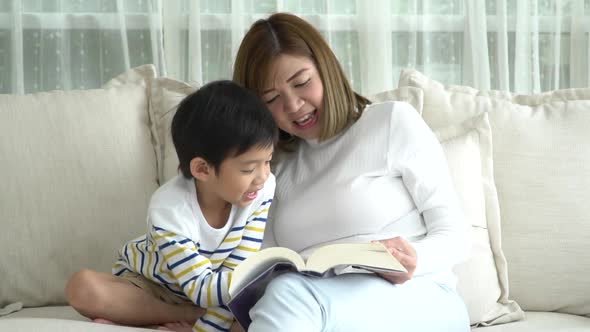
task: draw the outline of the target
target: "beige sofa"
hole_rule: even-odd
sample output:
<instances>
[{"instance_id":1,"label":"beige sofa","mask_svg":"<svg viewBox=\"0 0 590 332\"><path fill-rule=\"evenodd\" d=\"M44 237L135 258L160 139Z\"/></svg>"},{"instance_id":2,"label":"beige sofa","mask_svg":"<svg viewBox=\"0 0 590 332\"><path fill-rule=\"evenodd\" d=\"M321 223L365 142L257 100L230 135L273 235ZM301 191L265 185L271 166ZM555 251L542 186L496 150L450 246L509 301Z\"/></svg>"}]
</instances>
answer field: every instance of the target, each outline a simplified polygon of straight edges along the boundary
<instances>
[{"instance_id":1,"label":"beige sofa","mask_svg":"<svg viewBox=\"0 0 590 332\"><path fill-rule=\"evenodd\" d=\"M496 91L484 92L465 87L446 87L413 70L402 72L399 88L372 97L374 101L399 100L413 104L436 133L443 144L457 191L473 231L473 257L456 268L459 291L466 301L475 330L485 332L540 331L590 331L590 211L587 207L590 193L590 89L556 91L534 96L517 96ZM66 305L63 290L67 277L77 269L88 268L109 271L120 244L144 231L145 211L149 197L158 185L175 174L176 161L168 132L175 104L194 88L185 83L155 76L153 66L147 65L129 71L109 82L101 89L64 92L57 91L24 96L0 95L0 152L0 167L5 175L3 188L0 192L0 268L0 331L131 331L140 329L91 323Z\"/></svg>"}]
</instances>

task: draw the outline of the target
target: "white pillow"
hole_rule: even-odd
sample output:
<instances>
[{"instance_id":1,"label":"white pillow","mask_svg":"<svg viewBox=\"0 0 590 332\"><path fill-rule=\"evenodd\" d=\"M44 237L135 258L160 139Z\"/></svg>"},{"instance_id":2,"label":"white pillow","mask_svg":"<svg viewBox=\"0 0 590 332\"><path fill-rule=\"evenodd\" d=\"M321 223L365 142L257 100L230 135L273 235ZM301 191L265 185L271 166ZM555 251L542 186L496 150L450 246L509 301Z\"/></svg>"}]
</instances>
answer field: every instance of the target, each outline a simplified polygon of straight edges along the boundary
<instances>
[{"instance_id":1,"label":"white pillow","mask_svg":"<svg viewBox=\"0 0 590 332\"><path fill-rule=\"evenodd\" d=\"M168 78L157 78L154 81L150 90L150 113L153 118L155 139L156 139L155 146L158 159L158 174L160 185L174 177L178 174L178 158L172 141L171 132L171 123L179 103L187 96L198 88L197 84L193 85Z\"/></svg>"},{"instance_id":2,"label":"white pillow","mask_svg":"<svg viewBox=\"0 0 590 332\"><path fill-rule=\"evenodd\" d=\"M504 300L508 295L508 286L502 281L509 270L510 295L527 311L553 311L590 316L590 254L588 243L590 232L590 213L588 209L590 198L590 130L590 88L559 90L533 95L519 95L498 91L481 91L465 86L445 86L413 70L405 70L400 77L400 85L421 88L424 93L423 117L432 127L437 128L453 123L458 123L477 114L488 113L494 141L493 154L495 178L501 210L503 251L507 257L508 267L498 266Z\"/></svg>"},{"instance_id":3,"label":"white pillow","mask_svg":"<svg viewBox=\"0 0 590 332\"><path fill-rule=\"evenodd\" d=\"M146 210L151 194L157 187L157 175L156 160L149 125L146 88L155 74L152 66L140 68L143 79L136 77L128 83L111 84L109 88L80 91L54 91L21 96L0 95L0 152L0 170L4 178L0 198L0 242L2 246L0 261L2 280L0 284L0 307L18 301L27 306L38 306L65 303L64 288L67 280L73 272L86 267L110 273L117 251L124 242L144 232Z\"/></svg>"},{"instance_id":4,"label":"white pillow","mask_svg":"<svg viewBox=\"0 0 590 332\"><path fill-rule=\"evenodd\" d=\"M411 104L421 115L423 107L423 92L421 89L413 87L399 87L399 88L392 90L382 92L368 97L373 103L388 101L403 101Z\"/></svg>"},{"instance_id":5,"label":"white pillow","mask_svg":"<svg viewBox=\"0 0 590 332\"><path fill-rule=\"evenodd\" d=\"M454 268L458 278L458 291L466 303L472 325L490 325L522 318L523 314L517 304L512 301L502 299L501 277L498 273L497 265L505 265L504 257L493 254L492 243L499 242L499 208L493 175L491 130L486 113L463 122L436 130L435 133L441 142L446 155L450 173L467 221L471 224L472 240L472 251L470 259Z\"/></svg>"},{"instance_id":6,"label":"white pillow","mask_svg":"<svg viewBox=\"0 0 590 332\"><path fill-rule=\"evenodd\" d=\"M500 231L499 208L493 174L492 151L492 143L489 123L486 116L465 117L448 127L448 123L441 124L435 132L444 148L457 194L462 204L465 216L472 226L472 257L466 262L454 269L458 277L458 289L468 308L472 325L491 325L521 319L524 315L518 305L507 297L507 284L506 262L500 247ZM424 92L420 87L410 86L401 86L394 90L380 93L368 99L375 101L402 100L413 105L421 114L425 111L426 103ZM425 117L426 122L432 127L431 122Z\"/></svg>"}]
</instances>

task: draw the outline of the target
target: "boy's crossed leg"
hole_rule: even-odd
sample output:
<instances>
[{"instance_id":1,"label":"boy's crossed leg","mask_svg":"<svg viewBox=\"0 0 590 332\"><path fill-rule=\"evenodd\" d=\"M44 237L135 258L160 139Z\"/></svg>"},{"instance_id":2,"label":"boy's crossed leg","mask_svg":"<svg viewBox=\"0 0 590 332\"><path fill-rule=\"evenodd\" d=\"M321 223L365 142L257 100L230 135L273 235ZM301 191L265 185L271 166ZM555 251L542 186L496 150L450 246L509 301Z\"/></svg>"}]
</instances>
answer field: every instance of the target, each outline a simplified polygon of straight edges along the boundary
<instances>
[{"instance_id":1,"label":"boy's crossed leg","mask_svg":"<svg viewBox=\"0 0 590 332\"><path fill-rule=\"evenodd\" d=\"M204 314L206 310L179 298L170 300L177 303L169 303L156 297L147 291L135 285L129 280L106 273L89 270L81 270L71 277L66 287L66 297L69 303L76 311L98 323L148 327L149 328L179 332L190 332L196 320ZM239 332L244 331L235 321L231 328L230 332Z\"/></svg>"},{"instance_id":2,"label":"boy's crossed leg","mask_svg":"<svg viewBox=\"0 0 590 332\"><path fill-rule=\"evenodd\" d=\"M109 274L90 270L82 270L74 274L70 279L66 287L66 297L70 305L81 314L100 323L110 323L134 326L156 326L168 323L185 322L192 325L196 319L204 314L205 310L188 302L184 304L173 304L164 302L126 279Z\"/></svg>"}]
</instances>

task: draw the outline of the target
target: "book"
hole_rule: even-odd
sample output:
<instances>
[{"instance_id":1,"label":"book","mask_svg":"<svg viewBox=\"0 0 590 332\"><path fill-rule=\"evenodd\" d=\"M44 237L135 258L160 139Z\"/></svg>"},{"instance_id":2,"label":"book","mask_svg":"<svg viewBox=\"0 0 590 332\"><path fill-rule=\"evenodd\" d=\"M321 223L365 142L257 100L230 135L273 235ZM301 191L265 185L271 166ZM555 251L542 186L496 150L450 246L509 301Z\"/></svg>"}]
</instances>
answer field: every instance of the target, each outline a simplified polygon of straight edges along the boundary
<instances>
[{"instance_id":1,"label":"book","mask_svg":"<svg viewBox=\"0 0 590 332\"><path fill-rule=\"evenodd\" d=\"M371 243L346 243L326 245L315 250L306 260L293 250L282 247L273 247L264 249L247 258L234 269L229 289L230 300L227 305L240 325L247 330L251 322L249 315L249 311L263 295L266 288L270 281L280 275L287 272L297 272L314 277L327 277L347 273L372 273L377 272L404 273L408 272L401 263L387 251L386 247L376 241Z\"/></svg>"}]
</instances>

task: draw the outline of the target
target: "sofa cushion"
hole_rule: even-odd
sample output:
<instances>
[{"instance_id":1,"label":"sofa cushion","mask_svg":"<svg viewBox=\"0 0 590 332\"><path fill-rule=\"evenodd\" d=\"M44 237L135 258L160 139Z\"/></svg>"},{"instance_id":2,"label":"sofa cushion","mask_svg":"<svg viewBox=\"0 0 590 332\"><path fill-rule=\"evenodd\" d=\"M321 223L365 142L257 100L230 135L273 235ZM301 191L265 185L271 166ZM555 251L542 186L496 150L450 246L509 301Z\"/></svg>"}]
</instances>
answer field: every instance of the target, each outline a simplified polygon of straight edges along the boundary
<instances>
[{"instance_id":1,"label":"sofa cushion","mask_svg":"<svg viewBox=\"0 0 590 332\"><path fill-rule=\"evenodd\" d=\"M590 319L583 317L574 315L549 312L526 312L526 316L524 320L519 321L506 324L502 324L483 328L474 328L472 332L553 332L557 331L562 332L585 332L590 331Z\"/></svg>"},{"instance_id":2,"label":"sofa cushion","mask_svg":"<svg viewBox=\"0 0 590 332\"><path fill-rule=\"evenodd\" d=\"M19 311L6 316L0 319L17 318L49 318L69 320L87 321L91 320L79 314L73 307L66 305L61 306L49 306L29 308L25 308Z\"/></svg>"},{"instance_id":3,"label":"sofa cushion","mask_svg":"<svg viewBox=\"0 0 590 332\"><path fill-rule=\"evenodd\" d=\"M500 305L496 302L501 295L500 283L491 244L499 230L493 228L497 225L492 222L498 219L499 208L493 174L491 129L486 114L482 114L466 121L436 130L435 133L441 142L445 152L451 176L466 219L471 226L472 242L472 251L469 259L455 268L458 280L457 287L468 308L471 325L487 325L522 318L522 312L514 302L510 302Z\"/></svg>"},{"instance_id":4,"label":"sofa cushion","mask_svg":"<svg viewBox=\"0 0 590 332\"><path fill-rule=\"evenodd\" d=\"M587 236L590 232L590 214L587 206L590 199L590 130L590 88L561 90L526 96L497 91L480 91L466 86L445 86L413 70L405 70L400 77L400 85L417 87L424 91L423 117L434 128L460 122L475 115L487 112L492 126L494 171L501 211L502 231L502 246L508 263L510 294L525 310L538 311L555 311L573 314L590 315L590 280L588 276L590 261ZM503 291L500 302L504 304L508 297L508 289L505 275L506 269L500 259L499 271L504 275L500 278Z\"/></svg>"},{"instance_id":5,"label":"sofa cushion","mask_svg":"<svg viewBox=\"0 0 590 332\"><path fill-rule=\"evenodd\" d=\"M420 88L409 87L400 87L396 89L382 92L368 97L373 103L388 101L402 101L411 104L421 115L423 107L423 92Z\"/></svg>"},{"instance_id":6,"label":"sofa cushion","mask_svg":"<svg viewBox=\"0 0 590 332\"><path fill-rule=\"evenodd\" d=\"M171 132L171 123L177 107L182 100L189 94L196 90L198 86L167 78L162 77L154 80L150 90L150 111L153 117L154 128L156 140L156 150L158 158L158 172L160 184L162 184L176 176L178 173L178 158L172 141Z\"/></svg>"},{"instance_id":7,"label":"sofa cushion","mask_svg":"<svg viewBox=\"0 0 590 332\"><path fill-rule=\"evenodd\" d=\"M57 331L62 332L77 332L81 331L88 332L154 332L154 329L139 328L115 325L101 324L92 322L49 318L7 318L3 319L0 319L0 331L21 332L29 332L33 331L38 332L53 332Z\"/></svg>"},{"instance_id":8,"label":"sofa cushion","mask_svg":"<svg viewBox=\"0 0 590 332\"><path fill-rule=\"evenodd\" d=\"M502 283L505 283L505 269L498 271L498 266L505 266L505 259L497 247L500 238L499 207L493 172L491 129L487 117L482 114L445 127L440 126L435 132L444 149L452 179L465 216L471 226L472 253L469 259L455 268L458 279L458 291L466 303L472 325L488 325L502 323L523 318L523 312L515 302L507 300L500 303L497 299L502 299L503 295ZM416 87L408 86L401 86L394 90L380 93L369 98L374 101L395 100L402 100L412 104L419 112L423 113L423 92L416 91Z\"/></svg>"},{"instance_id":9,"label":"sofa cushion","mask_svg":"<svg viewBox=\"0 0 590 332\"><path fill-rule=\"evenodd\" d=\"M155 75L152 66L146 66L139 71L144 77L101 89L78 91L54 91L21 96L0 95L0 152L0 168L4 179L0 197L0 243L4 244L0 262L2 278L0 285L0 308L12 302L22 302L25 307L65 303L64 288L67 280L72 273L84 267L109 272L115 259L118 248L127 240L145 231L145 214L151 193L157 188L156 160L149 127L147 85Z\"/></svg>"},{"instance_id":10,"label":"sofa cushion","mask_svg":"<svg viewBox=\"0 0 590 332\"><path fill-rule=\"evenodd\" d=\"M144 329L140 329L122 326L115 326L92 323L88 322L85 318L76 314L71 307L48 307L44 308L30 308L11 315L0 320L0 330L5 331L25 332L36 331L40 332L47 331L79 331L106 332L147 331ZM552 332L556 331L579 332L587 332L590 328L590 319L578 316L566 314L543 312L527 312L524 320L511 323L482 328L473 328L472 332Z\"/></svg>"}]
</instances>

